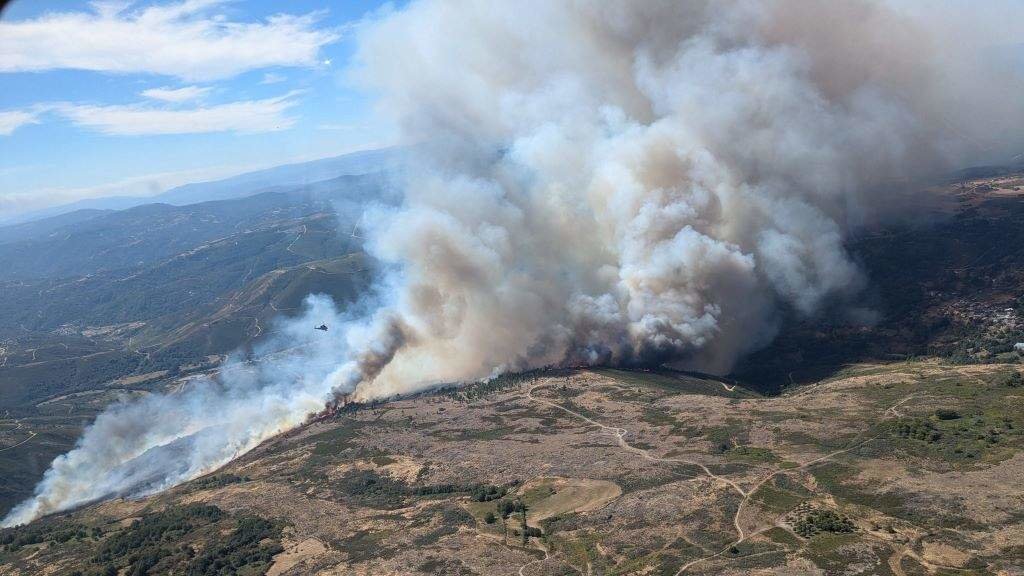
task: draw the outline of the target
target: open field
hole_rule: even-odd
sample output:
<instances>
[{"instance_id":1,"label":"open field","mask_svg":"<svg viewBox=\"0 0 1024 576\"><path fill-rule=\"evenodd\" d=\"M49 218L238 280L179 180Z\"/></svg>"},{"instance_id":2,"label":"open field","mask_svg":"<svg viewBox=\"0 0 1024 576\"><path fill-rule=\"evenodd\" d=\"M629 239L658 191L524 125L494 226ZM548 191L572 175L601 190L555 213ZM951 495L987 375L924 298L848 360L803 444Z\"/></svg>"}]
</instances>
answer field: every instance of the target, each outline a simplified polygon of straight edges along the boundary
<instances>
[{"instance_id":1,"label":"open field","mask_svg":"<svg viewBox=\"0 0 1024 576\"><path fill-rule=\"evenodd\" d=\"M901 363L853 365L826 381L777 397L763 397L739 388L725 393L722 383L678 376L685 385L672 386L671 373L585 371L523 376L349 411L274 439L214 474L143 501L111 501L0 533L0 574L93 573L134 566L144 557L102 553L146 527L201 505L217 510L190 522L185 534L152 549L160 570L182 570L197 558L230 557L221 536L259 519L267 561L246 569L277 574L671 574L1011 574L1024 563L1024 489L1019 480L1024 470L1024 392L1007 378L1019 365L955 366L936 359Z\"/></svg>"}]
</instances>

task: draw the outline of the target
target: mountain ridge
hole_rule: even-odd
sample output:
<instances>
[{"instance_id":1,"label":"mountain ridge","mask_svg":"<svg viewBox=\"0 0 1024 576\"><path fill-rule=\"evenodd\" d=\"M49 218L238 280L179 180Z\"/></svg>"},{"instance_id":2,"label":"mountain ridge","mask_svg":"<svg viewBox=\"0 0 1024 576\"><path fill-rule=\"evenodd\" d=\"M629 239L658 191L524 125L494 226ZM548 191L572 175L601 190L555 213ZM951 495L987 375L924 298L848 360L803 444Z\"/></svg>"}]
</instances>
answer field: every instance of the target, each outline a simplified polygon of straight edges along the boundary
<instances>
[{"instance_id":1,"label":"mountain ridge","mask_svg":"<svg viewBox=\"0 0 1024 576\"><path fill-rule=\"evenodd\" d=\"M407 147L388 147L350 153L302 162L294 162L242 173L220 179L184 184L152 196L112 196L84 199L61 205L23 213L0 221L0 239L5 228L83 211L100 211L121 210L152 203L163 203L180 206L210 200L223 200L256 194L273 187L306 185L339 177L391 171L400 168L408 151Z\"/></svg>"}]
</instances>

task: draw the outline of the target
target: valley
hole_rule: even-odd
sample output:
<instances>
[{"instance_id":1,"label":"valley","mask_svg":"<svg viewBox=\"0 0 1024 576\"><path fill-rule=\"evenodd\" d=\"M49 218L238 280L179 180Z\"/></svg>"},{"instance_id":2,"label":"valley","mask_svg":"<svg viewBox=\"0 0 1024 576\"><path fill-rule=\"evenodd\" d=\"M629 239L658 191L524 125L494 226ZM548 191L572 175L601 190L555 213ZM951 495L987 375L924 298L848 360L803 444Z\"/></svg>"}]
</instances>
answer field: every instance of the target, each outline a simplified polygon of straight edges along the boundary
<instances>
[{"instance_id":1,"label":"valley","mask_svg":"<svg viewBox=\"0 0 1024 576\"><path fill-rule=\"evenodd\" d=\"M777 341L746 359L728 379L668 370L593 369L533 372L345 410L273 439L210 475L143 500L110 500L0 533L0 574L128 574L138 566L199 574L245 555L237 573L302 574L753 574L936 574L1008 574L1023 561L1020 474L1024 408L1016 343L1022 340L1019 223L1024 204L1012 185L1019 176L985 175L944 185L933 213L912 228L871 230L851 245L873 282L868 298L881 317L875 324L852 324L839 317L785 322ZM53 458L71 448L84 426L112 402L179 389L192 377L217 374L226 356L273 337L276 317L298 313L306 293L323 292L341 304L354 301L373 273L342 210L332 203L256 196L268 209L171 254L160 254L129 269L97 270L63 279L27 277L10 282L0 380L0 465L5 471L0 500L5 511L27 496ZM173 547L145 535L177 525ZM62 309L28 305L40 293L61 301ZM115 551L134 541L131 554Z\"/></svg>"},{"instance_id":2,"label":"valley","mask_svg":"<svg viewBox=\"0 0 1024 576\"><path fill-rule=\"evenodd\" d=\"M251 351L252 343L267 340L275 331L275 318L297 315L307 294L325 293L341 304L354 301L369 282L371 271L350 231L353 225L345 202L368 192L367 184L313 193L306 189L184 206L152 205L100 215L52 230L47 223L33 223L42 235L0 242L0 253L11 264L0 287L0 408L6 415L0 422L0 464L6 472L0 479L0 510L6 510L27 496L53 458L71 448L82 429L108 404L157 391L174 390L189 378L214 374L230 353ZM31 267L39 258L48 261L49 271Z\"/></svg>"},{"instance_id":3,"label":"valley","mask_svg":"<svg viewBox=\"0 0 1024 576\"><path fill-rule=\"evenodd\" d=\"M793 0L655 1L317 0L285 3L218 0L0 0L0 376L0 576L1024 576L1024 31L1024 1Z\"/></svg>"}]
</instances>

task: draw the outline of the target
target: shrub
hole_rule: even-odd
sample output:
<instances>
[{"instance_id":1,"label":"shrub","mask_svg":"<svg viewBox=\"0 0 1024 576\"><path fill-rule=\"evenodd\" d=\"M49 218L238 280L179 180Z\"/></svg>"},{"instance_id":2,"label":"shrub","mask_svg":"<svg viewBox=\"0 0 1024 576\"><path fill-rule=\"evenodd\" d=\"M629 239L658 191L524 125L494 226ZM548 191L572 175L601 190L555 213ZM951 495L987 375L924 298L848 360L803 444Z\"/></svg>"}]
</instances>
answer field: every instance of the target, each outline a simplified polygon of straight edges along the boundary
<instances>
[{"instance_id":1,"label":"shrub","mask_svg":"<svg viewBox=\"0 0 1024 576\"><path fill-rule=\"evenodd\" d=\"M248 481L251 480L245 476L240 476L230 473L226 473L206 477L198 479L192 482L191 486L198 489L204 489L215 488Z\"/></svg>"},{"instance_id":2,"label":"shrub","mask_svg":"<svg viewBox=\"0 0 1024 576\"><path fill-rule=\"evenodd\" d=\"M225 514L215 506L194 504L179 508L173 508L160 513L150 515L134 522L129 529L113 536L106 541L94 557L94 562L103 563L130 555L166 542L174 542L200 526L219 521ZM131 564L137 564L148 558L134 560Z\"/></svg>"},{"instance_id":3,"label":"shrub","mask_svg":"<svg viewBox=\"0 0 1024 576\"><path fill-rule=\"evenodd\" d=\"M409 490L407 484L387 475L381 475L374 471L368 470L355 470L345 475L340 481L338 487L343 492L367 506L376 508L389 509L402 508L405 504L405 500Z\"/></svg>"},{"instance_id":4,"label":"shrub","mask_svg":"<svg viewBox=\"0 0 1024 576\"><path fill-rule=\"evenodd\" d=\"M846 517L830 510L820 510L814 509L804 516L794 524L794 531L799 535L805 538L810 538L819 533L848 533L853 532L855 528L852 522Z\"/></svg>"},{"instance_id":5,"label":"shrub","mask_svg":"<svg viewBox=\"0 0 1024 576\"><path fill-rule=\"evenodd\" d=\"M278 524L259 517L245 516L238 519L236 527L225 543L211 549L198 558L191 564L186 572L188 576L215 576L237 574L244 568L250 568L246 572L259 572L269 566L273 557L284 550L279 541L281 528Z\"/></svg>"},{"instance_id":6,"label":"shrub","mask_svg":"<svg viewBox=\"0 0 1024 576\"><path fill-rule=\"evenodd\" d=\"M508 492L507 488L493 485L483 485L485 486L480 486L473 490L471 494L471 499L476 502L486 502L496 500L504 497Z\"/></svg>"},{"instance_id":7,"label":"shrub","mask_svg":"<svg viewBox=\"0 0 1024 576\"><path fill-rule=\"evenodd\" d=\"M502 517L503 518L507 518L514 513L524 512L526 509L525 505L518 499L513 501L509 500L504 500L499 503L497 508Z\"/></svg>"},{"instance_id":8,"label":"shrub","mask_svg":"<svg viewBox=\"0 0 1024 576\"><path fill-rule=\"evenodd\" d=\"M65 543L76 538L84 538L87 534L85 527L81 525L72 523L67 524L52 522L45 522L41 523L35 523L10 529L0 530L0 546L5 546L11 551L16 551L25 546L47 542L52 543Z\"/></svg>"},{"instance_id":9,"label":"shrub","mask_svg":"<svg viewBox=\"0 0 1024 576\"><path fill-rule=\"evenodd\" d=\"M1003 380L1003 385L1013 388L1021 387L1024 383L1024 379L1020 372L1014 371Z\"/></svg>"},{"instance_id":10,"label":"shrub","mask_svg":"<svg viewBox=\"0 0 1024 576\"><path fill-rule=\"evenodd\" d=\"M942 438L942 432L937 429L931 421L919 418L911 418L902 420L896 423L894 429L896 435L903 438L919 440L931 443L936 442Z\"/></svg>"}]
</instances>

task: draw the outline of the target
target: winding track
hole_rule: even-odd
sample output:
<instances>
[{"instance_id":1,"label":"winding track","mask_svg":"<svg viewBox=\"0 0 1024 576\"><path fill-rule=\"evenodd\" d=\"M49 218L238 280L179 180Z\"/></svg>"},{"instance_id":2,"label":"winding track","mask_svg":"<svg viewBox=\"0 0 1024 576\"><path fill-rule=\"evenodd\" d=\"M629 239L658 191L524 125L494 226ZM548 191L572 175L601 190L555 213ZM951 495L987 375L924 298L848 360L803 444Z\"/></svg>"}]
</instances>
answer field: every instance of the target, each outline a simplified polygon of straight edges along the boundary
<instances>
[{"instance_id":1,"label":"winding track","mask_svg":"<svg viewBox=\"0 0 1024 576\"><path fill-rule=\"evenodd\" d=\"M732 480L715 474L702 463L690 460L671 458L662 458L651 455L648 451L629 444L625 439L628 430L623 428L608 426L592 419L580 413L543 398L539 398L533 395L534 390L547 386L547 384L534 384L527 389L525 396L529 400L544 404L567 413L600 428L604 432L610 432L616 439L620 447L641 457L646 460L654 462L679 463L691 465L700 468L705 475L715 481L728 485L744 499L741 504L751 495ZM739 523L739 508L734 519L734 526L739 536L738 542L742 542L747 537L742 527ZM675 574L681 574L685 569L699 561L690 562ZM520 570L520 576L524 576L523 571L527 565L539 562L535 561L523 566ZM708 559L714 556L710 556L700 560Z\"/></svg>"},{"instance_id":2,"label":"winding track","mask_svg":"<svg viewBox=\"0 0 1024 576\"><path fill-rule=\"evenodd\" d=\"M0 452L6 451L14 448L24 444L28 442L38 435L36 432L30 430L28 438L18 443L4 448L0 448ZM21 421L21 418L14 421L16 424L15 430L18 430L24 427L24 425Z\"/></svg>"},{"instance_id":3,"label":"winding track","mask_svg":"<svg viewBox=\"0 0 1024 576\"><path fill-rule=\"evenodd\" d=\"M528 400L544 404L562 411L612 434L621 448L652 462L679 463L696 466L701 469L706 476L715 481L728 485L742 497L733 519L738 538L717 553L695 559L683 565L675 572L675 576L679 576L693 566L720 556L749 538L771 529L773 526L766 527L749 534L745 532L740 524L740 515L752 496L766 483L781 473L803 469L856 449L879 438L874 436L847 447L810 460L791 468L778 468L763 478L749 490L745 490L735 482L725 477L714 474L702 463L684 459L662 458L651 455L648 451L629 444L625 439L626 429L603 424L589 417L549 400L534 396L532 392L549 384L533 384L527 389L525 396ZM886 410L886 414L899 415L897 408L915 396L911 395L904 398ZM524 570L529 566L547 560L547 551L545 559L532 561L519 568L519 576L525 576ZM722 384L726 389L732 391L726 385Z\"/></svg>"},{"instance_id":4,"label":"winding track","mask_svg":"<svg viewBox=\"0 0 1024 576\"><path fill-rule=\"evenodd\" d=\"M28 442L38 435L35 431L29 431L29 437L22 441L17 444L0 449L0 453L1 452L15 448Z\"/></svg>"},{"instance_id":5,"label":"winding track","mask_svg":"<svg viewBox=\"0 0 1024 576\"><path fill-rule=\"evenodd\" d=\"M544 558L532 561L525 564L520 567L518 572L519 576L526 576L525 573L526 568L534 564L542 563L549 559L549 555L548 550L544 547Z\"/></svg>"},{"instance_id":6,"label":"winding track","mask_svg":"<svg viewBox=\"0 0 1024 576\"><path fill-rule=\"evenodd\" d=\"M292 250L292 248L297 241L302 238L302 236L306 234L308 230L307 225L303 223L302 230L291 242L286 248L286 251L296 255L301 256Z\"/></svg>"}]
</instances>

